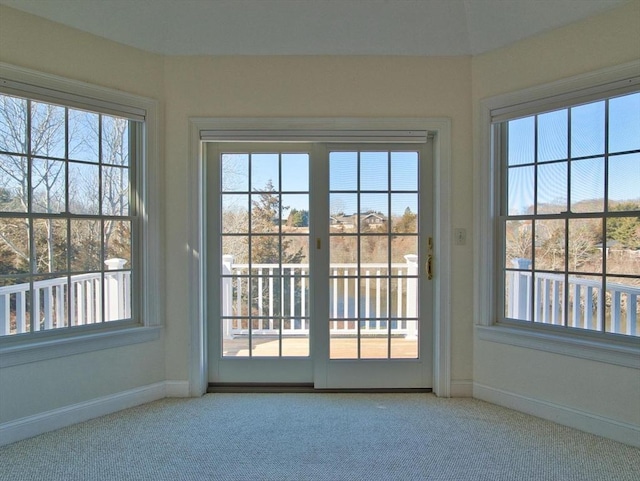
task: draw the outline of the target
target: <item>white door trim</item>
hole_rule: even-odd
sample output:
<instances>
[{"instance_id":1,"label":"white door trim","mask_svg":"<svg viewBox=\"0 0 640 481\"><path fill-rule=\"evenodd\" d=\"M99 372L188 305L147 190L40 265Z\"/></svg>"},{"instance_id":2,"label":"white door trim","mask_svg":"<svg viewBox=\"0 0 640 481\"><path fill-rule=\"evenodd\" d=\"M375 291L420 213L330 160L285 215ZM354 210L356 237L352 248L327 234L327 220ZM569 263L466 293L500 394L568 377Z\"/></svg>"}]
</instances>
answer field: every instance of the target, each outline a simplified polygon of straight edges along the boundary
<instances>
[{"instance_id":1,"label":"white door trim","mask_svg":"<svg viewBox=\"0 0 640 481\"><path fill-rule=\"evenodd\" d=\"M407 131L420 130L427 131L434 136L434 246L435 268L434 282L433 349L434 355L433 392L440 397L449 397L451 393L450 299L451 265L450 259L451 213L451 122L449 118L401 119L311 119L307 118L277 119L250 119L190 118L189 123L189 136L188 183L184 190L189 193L189 228L188 232L190 296L189 307L190 350L189 355L189 391L191 396L199 396L206 392L208 380L207 369L207 334L205 301L206 281L205 271L207 263L206 255L204 191L205 187L204 168L204 151L201 139L203 132L246 129L298 131L311 131L320 133L324 130L364 131L385 130Z\"/></svg>"}]
</instances>

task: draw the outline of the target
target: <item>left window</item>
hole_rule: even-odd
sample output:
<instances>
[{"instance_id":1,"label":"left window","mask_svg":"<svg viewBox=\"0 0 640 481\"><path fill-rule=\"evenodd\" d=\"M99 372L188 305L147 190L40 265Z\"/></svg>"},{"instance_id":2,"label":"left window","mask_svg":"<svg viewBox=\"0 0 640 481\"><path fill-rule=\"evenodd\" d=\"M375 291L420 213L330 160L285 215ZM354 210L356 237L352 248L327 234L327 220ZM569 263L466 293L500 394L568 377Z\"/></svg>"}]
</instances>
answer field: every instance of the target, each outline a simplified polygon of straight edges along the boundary
<instances>
[{"instance_id":1,"label":"left window","mask_svg":"<svg viewBox=\"0 0 640 481\"><path fill-rule=\"evenodd\" d=\"M158 255L156 212L149 208L157 182L154 165L145 158L156 150L148 135L155 137L155 102L103 88L2 65L0 80L0 341L39 339L103 331L116 332L112 328L159 325L159 316L145 292L158 292L157 274L149 271L154 264L147 257ZM136 343L147 339L138 333Z\"/></svg>"}]
</instances>

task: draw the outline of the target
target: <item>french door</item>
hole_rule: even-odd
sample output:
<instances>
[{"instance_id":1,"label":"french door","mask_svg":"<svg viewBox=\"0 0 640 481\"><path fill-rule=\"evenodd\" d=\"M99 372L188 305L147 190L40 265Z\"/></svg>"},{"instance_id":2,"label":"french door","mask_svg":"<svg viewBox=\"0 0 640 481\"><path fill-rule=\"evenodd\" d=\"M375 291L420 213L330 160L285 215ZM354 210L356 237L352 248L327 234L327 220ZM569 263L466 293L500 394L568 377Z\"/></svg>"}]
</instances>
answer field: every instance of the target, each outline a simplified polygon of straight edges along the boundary
<instances>
[{"instance_id":1,"label":"french door","mask_svg":"<svg viewBox=\"0 0 640 481\"><path fill-rule=\"evenodd\" d=\"M431 386L432 367L431 332L432 296L429 269L432 216L431 144L417 146L412 144L238 143L207 143L206 168L207 305L209 360L209 383L312 383L317 388L426 388Z\"/></svg>"}]
</instances>

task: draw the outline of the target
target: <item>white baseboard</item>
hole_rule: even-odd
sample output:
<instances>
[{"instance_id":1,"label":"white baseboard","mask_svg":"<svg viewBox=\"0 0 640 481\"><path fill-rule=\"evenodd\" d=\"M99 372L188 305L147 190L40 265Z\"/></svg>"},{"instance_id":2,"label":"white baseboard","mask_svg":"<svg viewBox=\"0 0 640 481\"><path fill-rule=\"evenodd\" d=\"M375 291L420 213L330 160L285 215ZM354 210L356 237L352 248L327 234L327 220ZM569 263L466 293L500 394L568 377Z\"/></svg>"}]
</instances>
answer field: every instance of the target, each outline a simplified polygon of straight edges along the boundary
<instances>
[{"instance_id":1,"label":"white baseboard","mask_svg":"<svg viewBox=\"0 0 640 481\"><path fill-rule=\"evenodd\" d=\"M8 444L94 418L167 397L189 397L189 384L185 381L168 381L153 384L106 396L41 413L5 423L0 424L0 446Z\"/></svg>"},{"instance_id":2,"label":"white baseboard","mask_svg":"<svg viewBox=\"0 0 640 481\"><path fill-rule=\"evenodd\" d=\"M575 408L517 394L477 383L473 383L473 397L485 401L522 412L567 426L640 448L640 426L622 422L576 409Z\"/></svg>"},{"instance_id":3,"label":"white baseboard","mask_svg":"<svg viewBox=\"0 0 640 481\"><path fill-rule=\"evenodd\" d=\"M473 384L472 380L452 380L450 386L450 397L473 397Z\"/></svg>"},{"instance_id":4,"label":"white baseboard","mask_svg":"<svg viewBox=\"0 0 640 481\"><path fill-rule=\"evenodd\" d=\"M190 397L189 381L165 381L165 397L172 398L179 398Z\"/></svg>"}]
</instances>

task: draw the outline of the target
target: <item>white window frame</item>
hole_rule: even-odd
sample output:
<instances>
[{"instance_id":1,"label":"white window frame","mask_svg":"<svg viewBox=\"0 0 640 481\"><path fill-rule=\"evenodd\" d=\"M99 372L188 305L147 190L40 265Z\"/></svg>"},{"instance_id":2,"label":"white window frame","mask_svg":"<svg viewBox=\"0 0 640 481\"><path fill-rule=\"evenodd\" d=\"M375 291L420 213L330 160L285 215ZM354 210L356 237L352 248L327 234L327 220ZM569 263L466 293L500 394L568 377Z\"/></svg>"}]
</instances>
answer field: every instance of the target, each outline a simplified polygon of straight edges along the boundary
<instances>
[{"instance_id":1,"label":"white window frame","mask_svg":"<svg viewBox=\"0 0 640 481\"><path fill-rule=\"evenodd\" d=\"M158 156L158 104L154 100L65 78L41 73L0 62L0 93L12 95L115 115L143 121L141 155L136 167L137 191L141 200L138 207L139 224L139 240L136 252L139 262L137 267L140 280L137 287L138 296L132 300L138 306L139 317L135 323L123 325L104 323L97 329L65 329L62 333L47 332L45 336L21 336L17 339L7 335L0 340L0 368L154 340L159 339L163 319L162 294L163 281L160 262L162 249L160 218L161 165Z\"/></svg>"},{"instance_id":2,"label":"white window frame","mask_svg":"<svg viewBox=\"0 0 640 481\"><path fill-rule=\"evenodd\" d=\"M504 324L499 322L501 266L499 249L501 244L497 220L500 206L500 161L492 123L518 116L526 116L563 107L580 102L586 102L626 92L640 86L640 60L539 86L482 100L479 109L476 148L477 152L474 189L476 198L474 260L474 303L476 334L478 339L528 348L640 369L640 338L614 338L609 335L586 331L568 330L557 332L540 325L524 325Z\"/></svg>"},{"instance_id":3,"label":"white window frame","mask_svg":"<svg viewBox=\"0 0 640 481\"><path fill-rule=\"evenodd\" d=\"M205 295L207 291L206 278L206 257L200 254L206 252L205 212L203 201L206 188L204 175L205 141L234 141L247 138L276 141L287 139L296 141L370 142L374 141L397 142L415 142L429 135L434 135L434 250L435 260L433 356L433 390L439 397L448 397L452 394L451 377L451 329L450 320L451 278L451 120L447 118L386 118L378 119L344 118L237 118L194 117L190 120L189 184L193 187L190 191L189 200L190 222L189 226L190 266L190 285L189 314L191 333L189 369L190 395L199 396L206 392L208 383L207 362L207 334Z\"/></svg>"}]
</instances>

